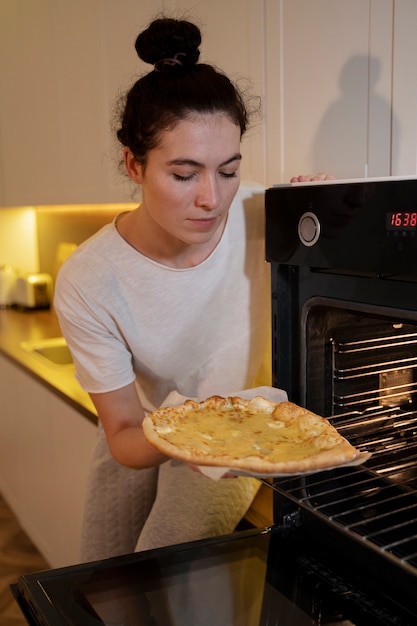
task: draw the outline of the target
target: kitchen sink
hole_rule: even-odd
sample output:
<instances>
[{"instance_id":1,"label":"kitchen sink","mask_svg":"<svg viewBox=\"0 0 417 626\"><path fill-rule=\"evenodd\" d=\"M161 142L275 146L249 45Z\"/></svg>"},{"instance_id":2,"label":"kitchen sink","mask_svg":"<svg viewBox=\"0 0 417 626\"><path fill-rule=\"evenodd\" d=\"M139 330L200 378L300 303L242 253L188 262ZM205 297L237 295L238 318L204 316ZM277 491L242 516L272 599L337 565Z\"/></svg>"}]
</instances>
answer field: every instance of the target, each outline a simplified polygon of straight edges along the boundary
<instances>
[{"instance_id":1,"label":"kitchen sink","mask_svg":"<svg viewBox=\"0 0 417 626\"><path fill-rule=\"evenodd\" d=\"M52 338L35 341L23 342L21 343L21 347L33 355L42 359L50 364L57 366L62 366L73 365L72 356L64 337L55 337L57 338Z\"/></svg>"}]
</instances>

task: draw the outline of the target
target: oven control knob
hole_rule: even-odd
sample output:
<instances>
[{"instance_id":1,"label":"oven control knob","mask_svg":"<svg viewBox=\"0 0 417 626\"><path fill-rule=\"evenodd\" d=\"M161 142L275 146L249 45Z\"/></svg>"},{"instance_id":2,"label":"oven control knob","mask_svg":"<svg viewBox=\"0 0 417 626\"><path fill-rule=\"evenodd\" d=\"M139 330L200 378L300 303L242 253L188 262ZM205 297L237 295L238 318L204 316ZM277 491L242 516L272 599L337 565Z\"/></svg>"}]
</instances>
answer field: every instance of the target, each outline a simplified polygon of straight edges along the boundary
<instances>
[{"instance_id":1,"label":"oven control knob","mask_svg":"<svg viewBox=\"0 0 417 626\"><path fill-rule=\"evenodd\" d=\"M310 247L314 245L319 238L320 234L320 223L316 215L312 212L305 212L301 217L299 221L298 228L298 233L300 240L305 246Z\"/></svg>"}]
</instances>

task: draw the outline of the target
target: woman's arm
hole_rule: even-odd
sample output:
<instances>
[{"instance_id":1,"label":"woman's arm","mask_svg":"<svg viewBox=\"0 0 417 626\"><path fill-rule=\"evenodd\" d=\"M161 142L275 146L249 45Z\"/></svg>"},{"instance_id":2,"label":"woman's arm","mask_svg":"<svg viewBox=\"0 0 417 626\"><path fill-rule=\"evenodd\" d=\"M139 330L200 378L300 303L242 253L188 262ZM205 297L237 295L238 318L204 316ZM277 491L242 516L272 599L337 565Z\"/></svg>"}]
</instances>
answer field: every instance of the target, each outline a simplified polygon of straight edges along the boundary
<instances>
[{"instance_id":1,"label":"woman's arm","mask_svg":"<svg viewBox=\"0 0 417 626\"><path fill-rule=\"evenodd\" d=\"M168 457L155 450L145 439L141 425L144 415L144 411L139 399L134 382L120 389L105 393L91 393L90 396L97 410L99 418L105 431L110 451L115 460L121 464L134 469L141 469L158 465L166 461Z\"/></svg>"}]
</instances>

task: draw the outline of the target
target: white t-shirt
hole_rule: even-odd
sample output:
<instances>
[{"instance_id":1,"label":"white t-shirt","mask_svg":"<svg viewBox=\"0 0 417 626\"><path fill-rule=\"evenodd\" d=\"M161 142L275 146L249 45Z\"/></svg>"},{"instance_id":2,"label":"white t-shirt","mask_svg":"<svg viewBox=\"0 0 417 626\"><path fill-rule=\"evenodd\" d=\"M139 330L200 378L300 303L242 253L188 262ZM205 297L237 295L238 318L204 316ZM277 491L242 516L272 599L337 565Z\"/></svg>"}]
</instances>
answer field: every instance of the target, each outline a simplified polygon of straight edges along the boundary
<instances>
[{"instance_id":1,"label":"white t-shirt","mask_svg":"<svg viewBox=\"0 0 417 626\"><path fill-rule=\"evenodd\" d=\"M170 392L176 391L185 396L202 398L270 383L270 289L269 266L265 261L264 240L264 188L242 185L231 207L222 239L209 257L198 266L186 269L173 269L147 258L127 243L118 233L114 223L107 225L77 249L61 268L55 289L55 306L63 333L72 351L78 380L86 391L96 393L107 392L118 389L136 380L145 410L152 410L161 404Z\"/></svg>"}]
</instances>

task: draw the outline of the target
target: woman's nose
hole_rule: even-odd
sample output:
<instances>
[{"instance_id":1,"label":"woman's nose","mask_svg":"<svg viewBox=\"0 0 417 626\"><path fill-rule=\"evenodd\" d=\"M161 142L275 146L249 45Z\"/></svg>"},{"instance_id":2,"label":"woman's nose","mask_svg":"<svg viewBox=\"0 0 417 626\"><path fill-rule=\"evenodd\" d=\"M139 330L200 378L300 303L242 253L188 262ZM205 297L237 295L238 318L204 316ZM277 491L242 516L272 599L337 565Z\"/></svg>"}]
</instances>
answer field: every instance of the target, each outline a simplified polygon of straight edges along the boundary
<instances>
[{"instance_id":1,"label":"woman's nose","mask_svg":"<svg viewBox=\"0 0 417 626\"><path fill-rule=\"evenodd\" d=\"M204 177L200 184L198 191L196 202L197 205L206 209L207 210L212 210L218 206L219 202L219 191L217 181L211 177Z\"/></svg>"}]
</instances>

